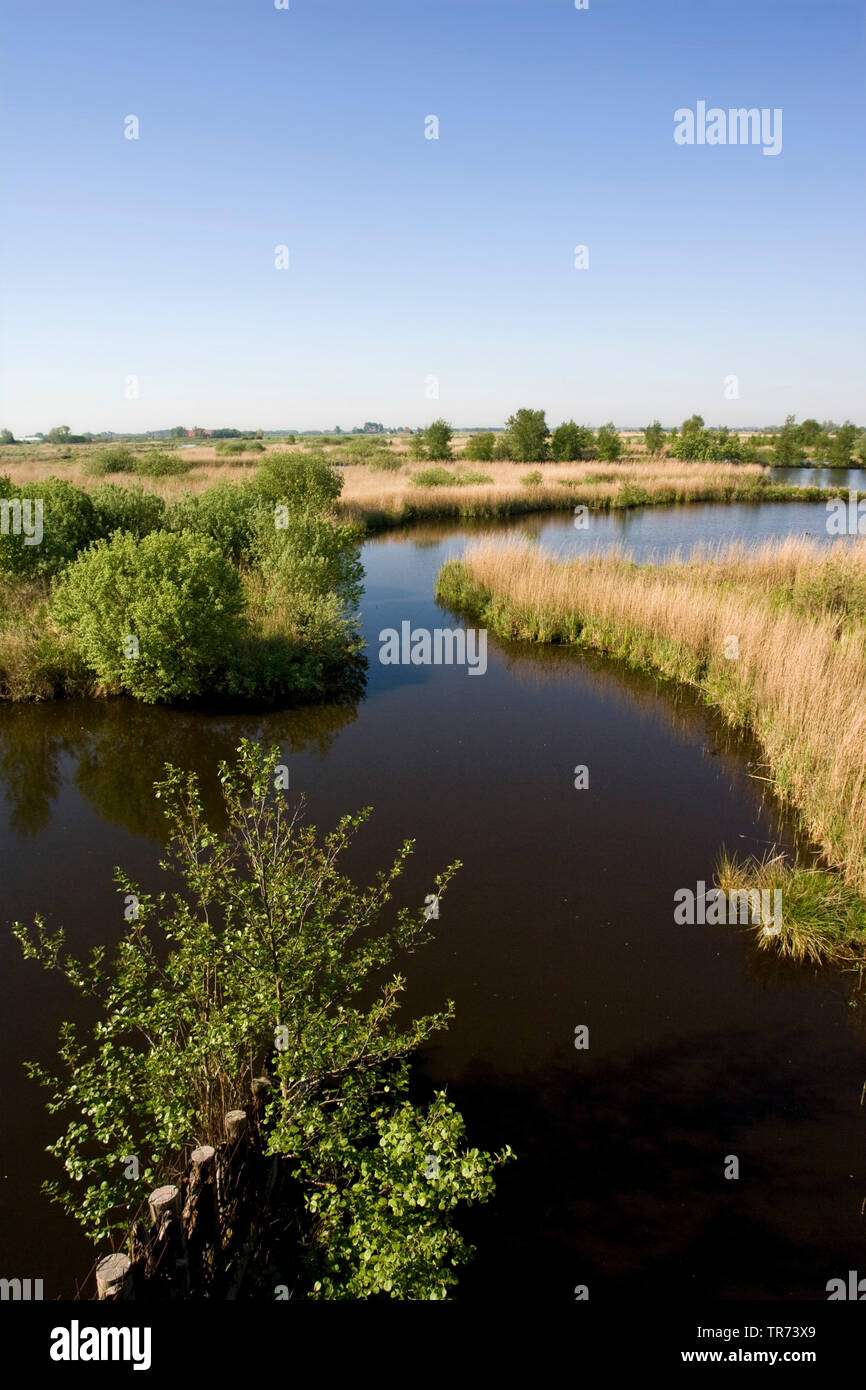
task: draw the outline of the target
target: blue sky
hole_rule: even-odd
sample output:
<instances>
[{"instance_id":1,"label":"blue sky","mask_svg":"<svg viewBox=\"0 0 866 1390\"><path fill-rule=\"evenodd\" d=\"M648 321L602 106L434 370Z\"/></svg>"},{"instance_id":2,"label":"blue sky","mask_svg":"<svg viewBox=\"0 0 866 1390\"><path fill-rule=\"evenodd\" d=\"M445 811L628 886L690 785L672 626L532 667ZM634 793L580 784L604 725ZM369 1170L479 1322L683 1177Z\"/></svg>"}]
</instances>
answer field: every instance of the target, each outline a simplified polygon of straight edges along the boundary
<instances>
[{"instance_id":1,"label":"blue sky","mask_svg":"<svg viewBox=\"0 0 866 1390\"><path fill-rule=\"evenodd\" d=\"M419 426L440 413L457 425L499 425L519 405L545 407L550 422L676 423L696 409L711 423L770 424L786 415L865 419L864 212L866 5L862 0L592 0L583 12L569 0L292 0L286 12L269 0L8 0L3 25L2 389L0 423L22 435L66 422L74 431L199 426L349 428L368 419ZM707 105L783 109L783 150L773 158L756 146L678 146L673 139L675 110ZM289 270L274 269L275 246L289 246ZM589 247L589 269L574 269L575 245ZM123 138L126 116L139 117L140 139ZM439 117L439 140L424 139L426 116ZM134 375L139 397L124 398Z\"/></svg>"}]
</instances>

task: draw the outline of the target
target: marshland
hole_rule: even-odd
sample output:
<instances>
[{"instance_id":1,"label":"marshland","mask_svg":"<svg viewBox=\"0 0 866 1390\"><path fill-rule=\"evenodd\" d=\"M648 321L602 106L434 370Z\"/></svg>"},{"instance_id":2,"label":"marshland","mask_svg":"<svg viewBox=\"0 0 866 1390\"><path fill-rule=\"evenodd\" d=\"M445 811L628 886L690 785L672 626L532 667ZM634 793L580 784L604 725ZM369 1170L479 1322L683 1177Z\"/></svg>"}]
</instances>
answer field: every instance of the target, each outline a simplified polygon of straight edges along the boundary
<instances>
[{"instance_id":1,"label":"marshland","mask_svg":"<svg viewBox=\"0 0 866 1390\"><path fill-rule=\"evenodd\" d=\"M161 809L147 790L165 762L198 773L205 815L224 830L217 772L245 737L280 749L292 788L317 826L371 804L375 812L347 853L347 869L361 880L411 832L419 848L405 869L409 901L425 902L435 869L461 860L422 958L407 965L407 1004L421 1016L454 999L454 1021L418 1044L411 1066L417 1096L446 1087L476 1146L517 1155L497 1176L495 1196L466 1217L476 1256L461 1275L459 1297L483 1301L502 1279L523 1296L557 1300L578 1281L637 1296L662 1275L667 1296L816 1298L850 1251L859 1149L854 1121L861 1080L860 940L864 886L864 541L827 537L827 497L865 486L856 469L779 475L764 460L736 463L649 457L638 441L620 460L520 461L469 458L414 459L399 439L370 446L359 464L343 444L267 446L239 462L200 445L183 473L99 472L98 448L70 445L71 457L3 458L1 467L24 496L52 473L92 498L93 515L142 515L147 535L207 537L225 562L218 575L237 593L235 646L204 672L198 696L129 691L63 647L91 589L56 596L71 557L52 575L8 576L2 652L8 701L0 708L0 757L6 790L7 917L63 921L74 949L113 945L124 906L111 881L114 865L150 884L165 839ZM42 974L4 938L8 1047L1 1076L22 1133L6 1164L17 1200L6 1212L7 1245L21 1263L36 1214L46 1234L45 1274L53 1293L69 1293L93 1254L74 1224L39 1192L58 1166L44 1151L58 1131L20 1062L52 1055L58 1018L89 1016L58 978ZM781 889L790 910L780 941L751 926L681 925L674 920L675 892L700 881ZM378 635L407 621L432 631L454 621L489 629L488 667L479 681L458 667L379 664ZM211 672L237 669L238 652L269 653L289 641L292 673L305 658L321 663L307 687L247 686L215 700ZM236 541L295 482L294 503L319 482L314 520L254 543ZM726 1152L747 1152L754 1174L733 1220L715 1170ZM433 466L453 475L430 485L413 479ZM579 1025L590 1029L589 1051L574 1047ZM588 786L576 788L575 767L588 767ZM164 450L131 444L133 459Z\"/></svg>"}]
</instances>

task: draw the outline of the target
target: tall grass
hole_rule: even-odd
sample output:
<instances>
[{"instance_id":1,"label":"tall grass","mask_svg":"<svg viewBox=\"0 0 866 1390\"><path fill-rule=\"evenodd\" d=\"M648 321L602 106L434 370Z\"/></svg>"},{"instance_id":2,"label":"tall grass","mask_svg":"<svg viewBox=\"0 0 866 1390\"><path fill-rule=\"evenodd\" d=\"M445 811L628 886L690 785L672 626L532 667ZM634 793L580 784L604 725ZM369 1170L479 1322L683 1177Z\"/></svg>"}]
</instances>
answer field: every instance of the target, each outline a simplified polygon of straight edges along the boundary
<instances>
[{"instance_id":1,"label":"tall grass","mask_svg":"<svg viewBox=\"0 0 866 1390\"><path fill-rule=\"evenodd\" d=\"M804 828L851 888L866 896L866 626L862 608L866 569L866 541L853 540L848 547L824 548L804 539L717 549L659 565L636 565L626 554L594 554L584 559L564 562L523 542L480 542L440 572L436 597L471 614L502 636L535 641L564 641L591 647L697 688L734 726L752 732L763 749L777 794L798 812ZM848 574L855 600L839 606L839 573Z\"/></svg>"}]
</instances>

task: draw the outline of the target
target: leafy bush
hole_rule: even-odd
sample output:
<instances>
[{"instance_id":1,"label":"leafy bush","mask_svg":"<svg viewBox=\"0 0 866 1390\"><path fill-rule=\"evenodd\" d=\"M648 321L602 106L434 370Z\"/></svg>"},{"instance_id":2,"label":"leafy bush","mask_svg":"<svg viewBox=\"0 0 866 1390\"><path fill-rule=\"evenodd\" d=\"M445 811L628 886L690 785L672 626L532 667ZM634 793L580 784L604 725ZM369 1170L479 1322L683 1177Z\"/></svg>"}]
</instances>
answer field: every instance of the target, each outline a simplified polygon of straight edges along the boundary
<instances>
[{"instance_id":1,"label":"leafy bush","mask_svg":"<svg viewBox=\"0 0 866 1390\"><path fill-rule=\"evenodd\" d=\"M611 421L599 428L597 436L596 445L598 456L601 460L609 462L617 460L621 454L623 449L622 438Z\"/></svg>"},{"instance_id":2,"label":"leafy bush","mask_svg":"<svg viewBox=\"0 0 866 1390\"><path fill-rule=\"evenodd\" d=\"M398 471L402 465L403 460L399 454L390 453L385 451L382 451L368 458L368 466L371 471Z\"/></svg>"},{"instance_id":3,"label":"leafy bush","mask_svg":"<svg viewBox=\"0 0 866 1390\"><path fill-rule=\"evenodd\" d=\"M211 538L186 532L179 534L161 531L139 539L129 533L116 533L108 540L100 540L68 568L57 584L52 603L54 621L73 635L84 660L108 689L128 692L149 703L194 697L212 686L224 671L239 636L243 594L239 575Z\"/></svg>"},{"instance_id":4,"label":"leafy bush","mask_svg":"<svg viewBox=\"0 0 866 1390\"><path fill-rule=\"evenodd\" d=\"M101 477L109 473L132 472L136 470L136 456L131 449L123 445L100 450L85 461L84 471L88 476Z\"/></svg>"},{"instance_id":5,"label":"leafy bush","mask_svg":"<svg viewBox=\"0 0 866 1390\"><path fill-rule=\"evenodd\" d=\"M453 431L451 425L441 417L426 427L424 432L423 441L429 458L435 460L446 460L451 458L451 442Z\"/></svg>"},{"instance_id":6,"label":"leafy bush","mask_svg":"<svg viewBox=\"0 0 866 1390\"><path fill-rule=\"evenodd\" d=\"M215 453L218 455L240 455L244 453L249 446L244 441L238 440L229 440L215 444Z\"/></svg>"},{"instance_id":7,"label":"leafy bush","mask_svg":"<svg viewBox=\"0 0 866 1390\"><path fill-rule=\"evenodd\" d=\"M411 476L412 484L419 487L428 487L454 485L459 482L458 475L440 466L419 471Z\"/></svg>"},{"instance_id":8,"label":"leafy bush","mask_svg":"<svg viewBox=\"0 0 866 1390\"><path fill-rule=\"evenodd\" d=\"M0 533L0 571L10 574L31 575L54 575L74 559L77 553L99 535L97 515L91 499L85 491L54 477L16 488L6 476L0 478L0 498L8 503L9 520L6 534ZM28 515L34 544L27 544L24 528ZM38 514L37 502L41 502L41 540L36 541ZM20 534L13 534L17 523Z\"/></svg>"},{"instance_id":9,"label":"leafy bush","mask_svg":"<svg viewBox=\"0 0 866 1390\"><path fill-rule=\"evenodd\" d=\"M301 454L274 452L266 455L254 474L253 485L264 500L274 505L285 504L291 509L300 507L320 511L329 510L342 491L343 478L340 472L321 455L317 457Z\"/></svg>"},{"instance_id":10,"label":"leafy bush","mask_svg":"<svg viewBox=\"0 0 866 1390\"><path fill-rule=\"evenodd\" d=\"M459 485L477 485L488 484L494 482L492 476L470 470L458 474L457 481Z\"/></svg>"},{"instance_id":11,"label":"leafy bush","mask_svg":"<svg viewBox=\"0 0 866 1390\"><path fill-rule=\"evenodd\" d=\"M127 486L106 482L89 493L97 518L97 538L110 536L115 530L126 531L140 538L160 529L165 521L166 505L163 499L155 494L144 491L140 484Z\"/></svg>"},{"instance_id":12,"label":"leafy bush","mask_svg":"<svg viewBox=\"0 0 866 1390\"><path fill-rule=\"evenodd\" d=\"M193 466L193 462L176 454L160 452L154 452L143 456L137 460L135 470L140 476L157 477L180 475L189 472Z\"/></svg>"},{"instance_id":13,"label":"leafy bush","mask_svg":"<svg viewBox=\"0 0 866 1390\"><path fill-rule=\"evenodd\" d=\"M266 505L260 493L249 484L237 485L223 483L210 488L198 495L187 493L169 508L166 518L168 528L177 532L187 530L210 537L217 542L221 551L238 564L248 555L254 530L256 511Z\"/></svg>"},{"instance_id":14,"label":"leafy bush","mask_svg":"<svg viewBox=\"0 0 866 1390\"><path fill-rule=\"evenodd\" d=\"M488 432L479 432L468 439L462 456L467 460L477 462L493 460L496 440L495 434L491 431Z\"/></svg>"},{"instance_id":15,"label":"leafy bush","mask_svg":"<svg viewBox=\"0 0 866 1390\"><path fill-rule=\"evenodd\" d=\"M515 457L515 445L513 437L510 430L504 430L497 435L494 446L493 456L495 461L512 461Z\"/></svg>"},{"instance_id":16,"label":"leafy bush","mask_svg":"<svg viewBox=\"0 0 866 1390\"><path fill-rule=\"evenodd\" d=\"M48 1107L65 1125L50 1150L66 1170L49 1192L93 1239L129 1231L142 1191L123 1177L127 1155L141 1155L142 1181L150 1186L178 1166L184 1144L222 1141L225 1106L244 1102L263 1067L273 1082L262 1134L266 1152L287 1158L296 1196L278 1209L292 1295L299 1298L445 1300L471 1250L453 1219L457 1208L492 1196L495 1169L513 1156L507 1147L497 1156L466 1147L461 1115L442 1092L426 1107L410 1102L410 1062L420 1046L449 1023L454 1007L421 1017L406 1009L403 962L432 935L423 910L390 905L415 844L405 840L390 863L362 888L345 875L342 864L370 810L344 817L323 837L286 810L284 793L276 789L281 752L243 740L234 766L219 764L220 829L209 823L196 777L169 765L155 789L168 818L168 849L160 867L170 875L167 894L149 894L118 870L118 890L135 895L140 907L114 952L78 962L66 950L63 930L48 934L43 919L12 926L25 956L61 973L83 996L100 1001L86 1038L69 1025L61 1030L56 1074L36 1063L27 1068L49 1091ZM431 877L434 893L441 898L460 866L458 860ZM285 1037L275 1049L275 1024Z\"/></svg>"},{"instance_id":17,"label":"leafy bush","mask_svg":"<svg viewBox=\"0 0 866 1390\"><path fill-rule=\"evenodd\" d=\"M595 437L593 431L587 427L578 426L572 419L561 424L554 430L551 440L551 453L555 461L575 461L592 457L595 445Z\"/></svg>"},{"instance_id":18,"label":"leafy bush","mask_svg":"<svg viewBox=\"0 0 866 1390\"><path fill-rule=\"evenodd\" d=\"M303 509L288 510L288 516L257 512L251 550L253 566L247 580L251 615L264 635L281 636L310 652L328 669L358 650L357 609L362 590L363 572L358 546L361 532L354 525L337 525L328 517Z\"/></svg>"},{"instance_id":19,"label":"leafy bush","mask_svg":"<svg viewBox=\"0 0 866 1390\"><path fill-rule=\"evenodd\" d=\"M536 470L521 476L521 482L526 486L532 487L540 485L543 481L543 476L540 471Z\"/></svg>"}]
</instances>

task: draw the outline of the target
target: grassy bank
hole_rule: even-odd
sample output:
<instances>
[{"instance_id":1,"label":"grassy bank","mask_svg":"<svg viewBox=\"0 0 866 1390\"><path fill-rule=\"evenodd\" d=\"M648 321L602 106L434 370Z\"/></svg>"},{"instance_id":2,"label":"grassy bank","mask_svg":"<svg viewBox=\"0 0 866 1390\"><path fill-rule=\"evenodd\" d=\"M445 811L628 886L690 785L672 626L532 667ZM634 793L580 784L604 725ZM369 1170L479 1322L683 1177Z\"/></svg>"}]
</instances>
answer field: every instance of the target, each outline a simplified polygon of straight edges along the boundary
<instances>
[{"instance_id":1,"label":"grassy bank","mask_svg":"<svg viewBox=\"0 0 866 1390\"><path fill-rule=\"evenodd\" d=\"M514 464L485 463L482 468L492 481L482 485L416 487L409 467L385 474L362 468L347 467L340 511L372 532L432 519L496 520L522 514L586 506L591 511L609 511L645 506L703 502L822 501L833 495L847 495L845 488L802 487L773 482L768 470L758 465L728 465L647 461L610 464L591 462L540 466L536 471L542 481L528 484L522 481L526 469Z\"/></svg>"},{"instance_id":2,"label":"grassy bank","mask_svg":"<svg viewBox=\"0 0 866 1390\"><path fill-rule=\"evenodd\" d=\"M864 540L828 550L802 538L748 547L739 544L658 565L637 566L627 555L599 555L564 563L526 543L479 543L440 571L436 598L506 638L542 642L566 642L591 648L695 688L733 727L752 733L763 750L775 791L798 814L801 824L834 872L801 884L790 880L788 925L777 946L792 955L816 953L803 947L805 927L824 957L843 958L866 941L866 547ZM733 887L754 883L759 867L728 864L725 869ZM776 873L804 873L780 866Z\"/></svg>"}]
</instances>

